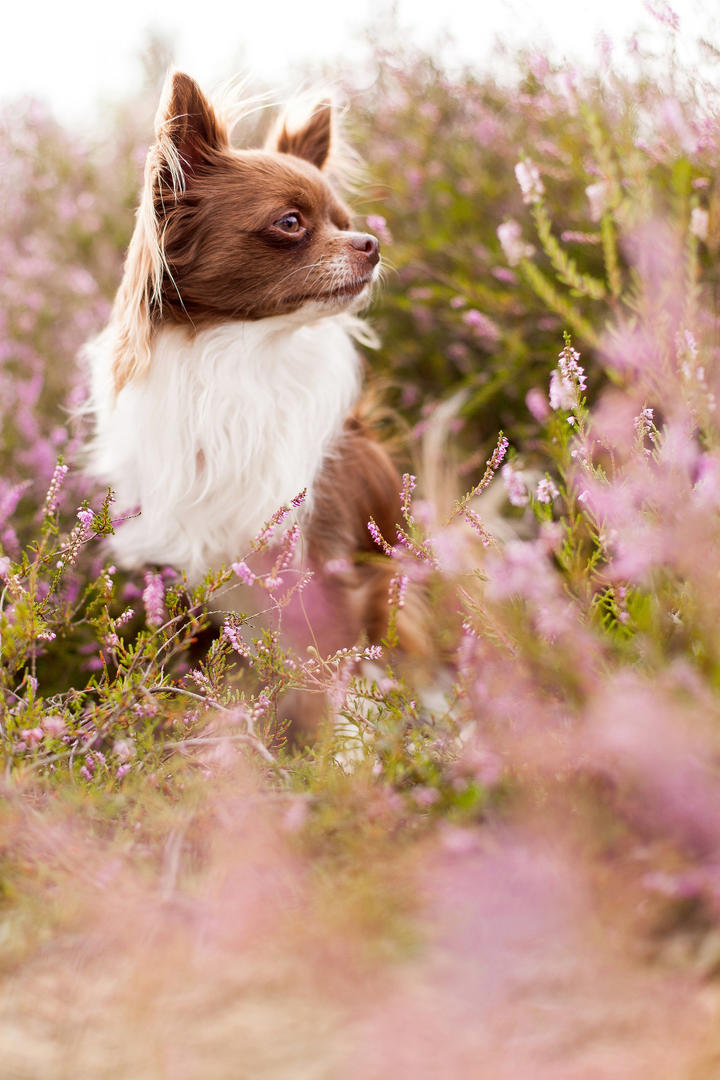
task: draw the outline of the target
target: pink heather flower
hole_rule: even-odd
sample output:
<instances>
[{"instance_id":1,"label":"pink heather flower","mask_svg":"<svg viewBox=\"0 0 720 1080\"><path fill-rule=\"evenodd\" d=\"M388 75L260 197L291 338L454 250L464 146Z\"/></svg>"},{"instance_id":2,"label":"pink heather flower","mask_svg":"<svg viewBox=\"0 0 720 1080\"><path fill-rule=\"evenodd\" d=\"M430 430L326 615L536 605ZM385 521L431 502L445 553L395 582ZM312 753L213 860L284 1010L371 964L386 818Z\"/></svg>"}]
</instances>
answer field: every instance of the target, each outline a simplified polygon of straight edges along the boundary
<instances>
[{"instance_id":1,"label":"pink heather flower","mask_svg":"<svg viewBox=\"0 0 720 1080\"><path fill-rule=\"evenodd\" d=\"M161 626L165 620L165 609L164 605L165 593L163 581L161 575L148 570L145 574L145 587L142 593L142 597L145 608L147 625L151 627Z\"/></svg>"},{"instance_id":2,"label":"pink heather flower","mask_svg":"<svg viewBox=\"0 0 720 1080\"><path fill-rule=\"evenodd\" d=\"M45 514L50 515L56 512L60 492L63 482L68 471L68 466L58 462L56 465L46 497L45 504Z\"/></svg>"},{"instance_id":3,"label":"pink heather flower","mask_svg":"<svg viewBox=\"0 0 720 1080\"><path fill-rule=\"evenodd\" d=\"M491 272L496 279L506 284L517 284L518 278L514 271L504 267L494 267ZM534 248L528 245L527 247L530 257L534 252ZM509 253L505 250L506 258Z\"/></svg>"},{"instance_id":4,"label":"pink heather flower","mask_svg":"<svg viewBox=\"0 0 720 1080\"><path fill-rule=\"evenodd\" d=\"M276 527L281 524L291 511L300 507L306 499L307 489L304 489L288 503L280 507L264 525L260 531L251 542L251 548L256 551L266 548L274 535Z\"/></svg>"},{"instance_id":5,"label":"pink heather flower","mask_svg":"<svg viewBox=\"0 0 720 1080\"><path fill-rule=\"evenodd\" d=\"M535 252L534 247L524 242L522 235L522 229L519 223L513 220L509 220L497 227L497 235L506 258L511 267L517 265L524 259L531 258Z\"/></svg>"},{"instance_id":6,"label":"pink heather flower","mask_svg":"<svg viewBox=\"0 0 720 1080\"><path fill-rule=\"evenodd\" d=\"M116 779L121 780L127 773L132 766L128 763L124 763L117 768L116 773Z\"/></svg>"},{"instance_id":7,"label":"pink heather flower","mask_svg":"<svg viewBox=\"0 0 720 1080\"><path fill-rule=\"evenodd\" d=\"M38 726L37 727L21 730L21 735L29 745L36 745L43 740L45 733L42 727Z\"/></svg>"},{"instance_id":8,"label":"pink heather flower","mask_svg":"<svg viewBox=\"0 0 720 1080\"><path fill-rule=\"evenodd\" d=\"M94 519L94 513L90 508L80 507L77 512L77 517L86 533L90 532Z\"/></svg>"},{"instance_id":9,"label":"pink heather flower","mask_svg":"<svg viewBox=\"0 0 720 1080\"><path fill-rule=\"evenodd\" d=\"M393 549L384 538L381 533L373 518L371 518L367 523L368 530L374 542L384 551L386 555L392 556L395 554Z\"/></svg>"},{"instance_id":10,"label":"pink heather flower","mask_svg":"<svg viewBox=\"0 0 720 1080\"><path fill-rule=\"evenodd\" d=\"M516 470L512 463L508 463L501 469L501 475L506 488L507 496L511 505L518 507L524 506L528 503L529 499L525 483L520 472Z\"/></svg>"},{"instance_id":11,"label":"pink heather flower","mask_svg":"<svg viewBox=\"0 0 720 1080\"><path fill-rule=\"evenodd\" d=\"M210 680L205 673L198 669L191 669L188 674L191 679L195 682L199 689L203 690L207 696L211 696L214 692L213 686Z\"/></svg>"},{"instance_id":12,"label":"pink heather flower","mask_svg":"<svg viewBox=\"0 0 720 1080\"><path fill-rule=\"evenodd\" d=\"M372 660L379 660L382 656L382 647L379 645L375 645L366 647L363 654L365 659Z\"/></svg>"},{"instance_id":13,"label":"pink heather flower","mask_svg":"<svg viewBox=\"0 0 720 1080\"><path fill-rule=\"evenodd\" d=\"M401 508L404 519L411 525L414 521L410 507L412 494L416 485L416 477L408 473L404 473L402 478L401 499Z\"/></svg>"},{"instance_id":14,"label":"pink heather flower","mask_svg":"<svg viewBox=\"0 0 720 1080\"><path fill-rule=\"evenodd\" d=\"M404 574L397 574L391 579L388 590L388 604L397 609L402 609L405 604L406 594L409 581L409 577Z\"/></svg>"},{"instance_id":15,"label":"pink heather flower","mask_svg":"<svg viewBox=\"0 0 720 1080\"><path fill-rule=\"evenodd\" d=\"M42 725L47 735L56 736L65 730L65 722L60 716L50 715L43 718Z\"/></svg>"},{"instance_id":16,"label":"pink heather flower","mask_svg":"<svg viewBox=\"0 0 720 1080\"><path fill-rule=\"evenodd\" d=\"M592 244L592 245L601 243L601 237L596 233L590 233L574 230L563 230L561 233L561 240L565 243Z\"/></svg>"},{"instance_id":17,"label":"pink heather flower","mask_svg":"<svg viewBox=\"0 0 720 1080\"><path fill-rule=\"evenodd\" d=\"M392 243L392 236L387 224L386 219L381 215L375 214L371 214L366 217L366 224L369 231L373 233L384 243Z\"/></svg>"},{"instance_id":18,"label":"pink heather flower","mask_svg":"<svg viewBox=\"0 0 720 1080\"><path fill-rule=\"evenodd\" d=\"M680 21L678 16L665 0L644 0L644 5L647 11L658 21L664 25L675 31L679 30Z\"/></svg>"},{"instance_id":19,"label":"pink heather flower","mask_svg":"<svg viewBox=\"0 0 720 1080\"><path fill-rule=\"evenodd\" d=\"M493 540L493 536L483 523L477 514L472 510L466 507L463 512L463 516L465 520L473 529L478 536L485 547L489 547Z\"/></svg>"},{"instance_id":20,"label":"pink heather flower","mask_svg":"<svg viewBox=\"0 0 720 1080\"><path fill-rule=\"evenodd\" d=\"M256 579L255 575L245 561L231 563L231 568L244 584L249 586L253 585Z\"/></svg>"},{"instance_id":21,"label":"pink heather flower","mask_svg":"<svg viewBox=\"0 0 720 1080\"><path fill-rule=\"evenodd\" d=\"M57 562L58 569L62 570L73 565L77 560L83 543L89 539L89 534L86 526L81 520L73 528L70 533L66 547Z\"/></svg>"},{"instance_id":22,"label":"pink heather flower","mask_svg":"<svg viewBox=\"0 0 720 1080\"><path fill-rule=\"evenodd\" d=\"M14 512L22 496L29 486L29 482L18 483L14 485L7 484L0 479L0 527L4 526Z\"/></svg>"},{"instance_id":23,"label":"pink heather flower","mask_svg":"<svg viewBox=\"0 0 720 1080\"><path fill-rule=\"evenodd\" d=\"M520 187L524 203L528 205L536 204L540 202L544 193L544 187L537 166L529 160L519 162L515 166L515 176Z\"/></svg>"},{"instance_id":24,"label":"pink heather flower","mask_svg":"<svg viewBox=\"0 0 720 1080\"><path fill-rule=\"evenodd\" d=\"M691 213L690 228L691 233L703 242L707 240L709 219L708 211L699 207L694 207Z\"/></svg>"},{"instance_id":25,"label":"pink heather flower","mask_svg":"<svg viewBox=\"0 0 720 1080\"><path fill-rule=\"evenodd\" d=\"M543 393L539 388L535 387L528 391L525 399L528 409L533 417L540 423L544 423L550 414L550 410L547 399Z\"/></svg>"},{"instance_id":26,"label":"pink heather flower","mask_svg":"<svg viewBox=\"0 0 720 1080\"><path fill-rule=\"evenodd\" d=\"M639 415L634 418L633 423L638 438L642 443L647 438L653 443L657 442L654 426L654 412L652 408L644 408Z\"/></svg>"},{"instance_id":27,"label":"pink heather flower","mask_svg":"<svg viewBox=\"0 0 720 1080\"><path fill-rule=\"evenodd\" d=\"M128 607L115 619L115 624L116 628L124 625L132 619L134 615L134 610L132 607Z\"/></svg>"},{"instance_id":28,"label":"pink heather flower","mask_svg":"<svg viewBox=\"0 0 720 1080\"><path fill-rule=\"evenodd\" d=\"M0 556L0 580L7 582L10 574L11 560L6 556Z\"/></svg>"},{"instance_id":29,"label":"pink heather flower","mask_svg":"<svg viewBox=\"0 0 720 1080\"><path fill-rule=\"evenodd\" d=\"M545 504L549 504L559 495L559 491L553 481L548 477L544 477L539 480L536 491L536 498L538 502Z\"/></svg>"},{"instance_id":30,"label":"pink heather flower","mask_svg":"<svg viewBox=\"0 0 720 1080\"><path fill-rule=\"evenodd\" d=\"M353 566L352 562L346 558L336 558L327 561L324 566L324 572L332 576L349 572Z\"/></svg>"},{"instance_id":31,"label":"pink heather flower","mask_svg":"<svg viewBox=\"0 0 720 1080\"><path fill-rule=\"evenodd\" d=\"M250 657L250 650L247 644L244 640L240 631L240 627L234 616L229 616L224 620L222 633L224 637L235 651L241 656L246 657Z\"/></svg>"},{"instance_id":32,"label":"pink heather flower","mask_svg":"<svg viewBox=\"0 0 720 1080\"><path fill-rule=\"evenodd\" d=\"M607 181L599 181L585 188L585 192L589 202L590 216L593 221L599 221L607 208L609 191L609 186Z\"/></svg>"},{"instance_id":33,"label":"pink heather flower","mask_svg":"<svg viewBox=\"0 0 720 1080\"><path fill-rule=\"evenodd\" d=\"M282 584L281 574L292 562L300 535L300 527L296 522L285 534L280 552L270 573L263 582L264 586L268 589L279 588Z\"/></svg>"},{"instance_id":34,"label":"pink heather flower","mask_svg":"<svg viewBox=\"0 0 720 1080\"><path fill-rule=\"evenodd\" d=\"M135 753L135 746L131 739L116 739L113 745L113 753L118 760L122 762L128 761L134 757Z\"/></svg>"},{"instance_id":35,"label":"pink heather flower","mask_svg":"<svg viewBox=\"0 0 720 1080\"><path fill-rule=\"evenodd\" d=\"M571 411L578 406L580 394L586 389L586 377L583 369L578 362L580 354L568 345L560 352L558 367L551 374L549 393L550 406L555 410Z\"/></svg>"},{"instance_id":36,"label":"pink heather flower","mask_svg":"<svg viewBox=\"0 0 720 1080\"><path fill-rule=\"evenodd\" d=\"M499 438L495 448L486 468L486 472L494 473L502 462L509 446L509 439L504 435Z\"/></svg>"},{"instance_id":37,"label":"pink heather flower","mask_svg":"<svg viewBox=\"0 0 720 1080\"><path fill-rule=\"evenodd\" d=\"M497 341L500 337L500 332L497 326L493 321L476 309L472 308L463 314L463 322L474 331L477 336L492 341Z\"/></svg>"}]
</instances>

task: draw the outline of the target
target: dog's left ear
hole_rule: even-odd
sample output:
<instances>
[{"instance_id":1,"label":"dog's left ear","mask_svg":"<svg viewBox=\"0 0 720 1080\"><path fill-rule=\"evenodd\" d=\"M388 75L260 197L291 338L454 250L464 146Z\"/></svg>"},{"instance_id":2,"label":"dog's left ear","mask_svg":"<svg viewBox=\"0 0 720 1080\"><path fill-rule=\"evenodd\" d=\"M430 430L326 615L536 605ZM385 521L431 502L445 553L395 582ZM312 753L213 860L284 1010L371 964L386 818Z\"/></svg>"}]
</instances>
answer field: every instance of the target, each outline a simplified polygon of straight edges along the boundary
<instances>
[{"instance_id":1,"label":"dog's left ear","mask_svg":"<svg viewBox=\"0 0 720 1080\"><path fill-rule=\"evenodd\" d=\"M321 170L326 165L329 157L332 141L333 113L332 103L327 99L317 105L302 126L298 128L292 125L287 116L283 117L269 138L267 148L282 153L287 153L308 161Z\"/></svg>"}]
</instances>

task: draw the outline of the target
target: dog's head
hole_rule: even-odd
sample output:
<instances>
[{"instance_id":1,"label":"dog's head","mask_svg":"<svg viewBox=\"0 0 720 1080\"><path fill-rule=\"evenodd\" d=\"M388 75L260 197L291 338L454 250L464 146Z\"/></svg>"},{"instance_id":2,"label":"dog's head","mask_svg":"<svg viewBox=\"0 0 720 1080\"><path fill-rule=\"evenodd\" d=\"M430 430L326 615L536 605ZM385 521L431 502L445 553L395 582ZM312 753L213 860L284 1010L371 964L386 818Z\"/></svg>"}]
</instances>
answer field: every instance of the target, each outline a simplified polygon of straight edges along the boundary
<instances>
[{"instance_id":1,"label":"dog's head","mask_svg":"<svg viewBox=\"0 0 720 1080\"><path fill-rule=\"evenodd\" d=\"M156 119L156 138L148 154L143 195L114 314L120 329L114 382L118 388L148 366L152 330L164 321L182 322L197 328L230 319L256 320L289 313L330 314L357 303L377 274L380 261L378 240L370 234L352 231L349 211L326 175L333 141L333 117L330 102L322 102L296 127L284 119L278 123L263 150L236 150L231 146L224 121L192 79L177 71L168 78Z\"/></svg>"}]
</instances>

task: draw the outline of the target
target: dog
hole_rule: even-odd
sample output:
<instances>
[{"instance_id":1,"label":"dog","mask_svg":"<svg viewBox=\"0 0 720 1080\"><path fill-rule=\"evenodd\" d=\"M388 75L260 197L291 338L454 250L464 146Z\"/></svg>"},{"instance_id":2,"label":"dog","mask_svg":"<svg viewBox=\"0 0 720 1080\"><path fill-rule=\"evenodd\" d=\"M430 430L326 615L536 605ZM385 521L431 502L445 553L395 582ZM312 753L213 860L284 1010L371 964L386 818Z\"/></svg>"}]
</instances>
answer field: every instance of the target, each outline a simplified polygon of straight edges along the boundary
<instances>
[{"instance_id":1,"label":"dog","mask_svg":"<svg viewBox=\"0 0 720 1080\"><path fill-rule=\"evenodd\" d=\"M107 327L86 348L94 432L88 448L88 472L114 489L120 512L138 506L140 513L120 526L111 541L115 562L128 569L156 563L184 570L192 584L209 572L244 557L254 536L281 506L306 489L305 503L294 513L302 529L301 564L312 569L333 628L323 644L330 646L365 635L370 642L380 641L386 629L392 560L383 559L367 528L371 516L391 543L401 514L399 474L384 445L376 439L359 411L363 366L354 342L361 324L356 314L366 301L382 267L377 237L357 229L332 177L335 120L331 104L324 100L296 127L281 118L262 149L234 149L225 118L187 74L173 71L166 81L145 166L143 190L121 282Z\"/></svg>"}]
</instances>

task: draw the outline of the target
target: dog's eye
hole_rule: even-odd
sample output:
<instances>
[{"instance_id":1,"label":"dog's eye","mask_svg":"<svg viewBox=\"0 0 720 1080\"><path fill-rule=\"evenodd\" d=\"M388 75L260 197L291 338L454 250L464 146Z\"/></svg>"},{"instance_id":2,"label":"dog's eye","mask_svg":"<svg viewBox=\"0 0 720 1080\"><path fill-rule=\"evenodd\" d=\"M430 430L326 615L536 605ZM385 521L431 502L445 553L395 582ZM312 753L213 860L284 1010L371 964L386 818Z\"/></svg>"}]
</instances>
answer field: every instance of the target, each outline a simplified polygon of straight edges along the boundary
<instances>
[{"instance_id":1,"label":"dog's eye","mask_svg":"<svg viewBox=\"0 0 720 1080\"><path fill-rule=\"evenodd\" d=\"M284 232L293 234L302 231L302 225L298 214L292 213L286 215L274 222L275 227L280 229Z\"/></svg>"}]
</instances>

